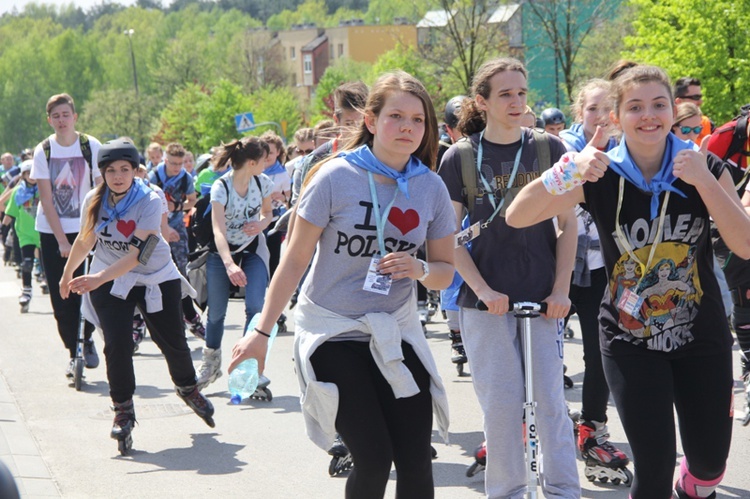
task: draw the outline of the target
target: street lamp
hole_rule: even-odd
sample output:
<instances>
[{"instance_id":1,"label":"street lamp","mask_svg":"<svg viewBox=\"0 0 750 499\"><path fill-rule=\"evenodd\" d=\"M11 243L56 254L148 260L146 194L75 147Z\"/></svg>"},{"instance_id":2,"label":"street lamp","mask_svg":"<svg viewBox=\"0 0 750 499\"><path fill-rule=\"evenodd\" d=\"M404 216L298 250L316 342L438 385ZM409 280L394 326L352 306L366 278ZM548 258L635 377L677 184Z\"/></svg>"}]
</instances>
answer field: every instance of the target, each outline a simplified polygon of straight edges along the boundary
<instances>
[{"instance_id":1,"label":"street lamp","mask_svg":"<svg viewBox=\"0 0 750 499\"><path fill-rule=\"evenodd\" d=\"M123 31L123 34L127 35L129 39L129 43L133 72L134 82L136 97L138 97L138 83L137 78L136 65L132 41L132 36L134 33L134 29L128 29Z\"/></svg>"}]
</instances>

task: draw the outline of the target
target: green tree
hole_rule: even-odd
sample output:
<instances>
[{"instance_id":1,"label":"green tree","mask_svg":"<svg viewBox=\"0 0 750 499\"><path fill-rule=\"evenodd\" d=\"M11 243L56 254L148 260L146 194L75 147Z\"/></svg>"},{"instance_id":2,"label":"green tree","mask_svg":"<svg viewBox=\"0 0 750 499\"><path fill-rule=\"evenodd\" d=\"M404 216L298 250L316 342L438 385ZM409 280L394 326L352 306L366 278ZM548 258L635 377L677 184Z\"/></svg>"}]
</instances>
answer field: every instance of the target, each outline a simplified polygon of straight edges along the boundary
<instances>
[{"instance_id":1,"label":"green tree","mask_svg":"<svg viewBox=\"0 0 750 499\"><path fill-rule=\"evenodd\" d=\"M249 97L254 118L256 123L271 122L276 123L286 128L287 137L277 126L261 126L250 132L256 136L269 128L287 140L303 123L301 109L301 105L298 95L291 89L287 87L276 87L268 86L258 90Z\"/></svg>"},{"instance_id":2,"label":"green tree","mask_svg":"<svg viewBox=\"0 0 750 499\"><path fill-rule=\"evenodd\" d=\"M399 44L397 47L381 55L373 65L366 81L373 82L381 75L386 72L397 70L402 70L410 74L420 80L425 86L434 101L439 101L443 99L443 88L442 83L436 76L439 72L437 67L433 64L423 59L416 48Z\"/></svg>"},{"instance_id":3,"label":"green tree","mask_svg":"<svg viewBox=\"0 0 750 499\"><path fill-rule=\"evenodd\" d=\"M331 97L335 88L343 83L351 81L367 81L369 76L370 69L370 65L366 63L356 62L346 58L341 58L327 68L320 80L317 87L311 103L311 111L313 115L310 121L311 124L323 119L330 119L333 115L333 105Z\"/></svg>"},{"instance_id":4,"label":"green tree","mask_svg":"<svg viewBox=\"0 0 750 499\"><path fill-rule=\"evenodd\" d=\"M367 24L393 24L395 18L404 18L413 23L418 22L433 5L438 2L427 0L415 0L411 1L393 0L370 0L364 19Z\"/></svg>"},{"instance_id":5,"label":"green tree","mask_svg":"<svg viewBox=\"0 0 750 499\"><path fill-rule=\"evenodd\" d=\"M596 26L582 44L574 71L574 77L576 81L586 80L592 78L605 76L609 70L622 56L625 52L625 38L634 35L633 21L636 15L636 7L624 2L617 10L611 18ZM632 58L631 54L625 56Z\"/></svg>"},{"instance_id":6,"label":"green tree","mask_svg":"<svg viewBox=\"0 0 750 499\"><path fill-rule=\"evenodd\" d=\"M114 89L97 90L91 95L79 117L79 129L95 136L101 140L106 140L122 136L127 136L133 139L135 144L141 149L145 148L158 124L159 114L155 96L145 95L136 96L133 88L124 90Z\"/></svg>"},{"instance_id":7,"label":"green tree","mask_svg":"<svg viewBox=\"0 0 750 499\"><path fill-rule=\"evenodd\" d=\"M582 45L595 27L611 17L618 3L611 0L528 0L527 5L546 36L546 44L553 50L556 69L555 76L556 81L561 71L563 78L562 85L565 91L568 102L572 102L574 90L576 83L576 65ZM560 108L560 102L556 102L556 106ZM560 87L559 83L555 86Z\"/></svg>"},{"instance_id":8,"label":"green tree","mask_svg":"<svg viewBox=\"0 0 750 499\"><path fill-rule=\"evenodd\" d=\"M631 4L639 9L634 23L635 35L626 39L626 46L633 51L626 55L642 62L662 66L673 79L684 76L700 78L705 99L702 109L718 123L726 121L736 115L741 105L747 102L750 94L750 46L747 42L747 28L750 24L750 11L746 2L738 2L734 0L716 0L701 2L682 0L664 0L657 2L646 0L631 0Z\"/></svg>"}]
</instances>

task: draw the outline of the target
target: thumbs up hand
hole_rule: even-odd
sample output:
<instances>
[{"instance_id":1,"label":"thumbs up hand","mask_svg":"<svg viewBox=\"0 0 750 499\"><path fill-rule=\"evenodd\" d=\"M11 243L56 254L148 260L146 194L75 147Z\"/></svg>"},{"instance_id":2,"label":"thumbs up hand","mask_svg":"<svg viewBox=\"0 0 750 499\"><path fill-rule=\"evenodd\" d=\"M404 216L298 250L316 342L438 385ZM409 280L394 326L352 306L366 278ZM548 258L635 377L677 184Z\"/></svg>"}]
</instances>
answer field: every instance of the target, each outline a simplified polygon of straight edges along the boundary
<instances>
[{"instance_id":1,"label":"thumbs up hand","mask_svg":"<svg viewBox=\"0 0 750 499\"><path fill-rule=\"evenodd\" d=\"M673 174L676 177L691 185L696 186L709 180L714 177L707 168L708 141L703 140L699 151L688 149L682 150L678 152L674 159Z\"/></svg>"},{"instance_id":2,"label":"thumbs up hand","mask_svg":"<svg viewBox=\"0 0 750 499\"><path fill-rule=\"evenodd\" d=\"M597 126L595 133L587 145L575 158L575 163L579 173L583 179L588 182L595 182L602 178L608 168L610 161L607 155L598 148L601 143L605 145L609 139L604 127Z\"/></svg>"}]
</instances>

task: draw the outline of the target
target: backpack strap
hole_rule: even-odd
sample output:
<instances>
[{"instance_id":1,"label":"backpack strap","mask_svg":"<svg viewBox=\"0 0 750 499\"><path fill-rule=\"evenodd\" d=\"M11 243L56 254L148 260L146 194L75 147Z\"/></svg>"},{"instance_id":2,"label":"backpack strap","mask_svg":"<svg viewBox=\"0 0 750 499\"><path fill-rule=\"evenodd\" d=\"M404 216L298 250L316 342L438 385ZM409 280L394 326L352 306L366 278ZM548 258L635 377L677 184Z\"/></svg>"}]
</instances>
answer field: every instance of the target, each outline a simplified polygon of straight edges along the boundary
<instances>
[{"instance_id":1,"label":"backpack strap","mask_svg":"<svg viewBox=\"0 0 750 499\"><path fill-rule=\"evenodd\" d=\"M471 218L475 205L476 199L479 195L479 190L477 184L477 176L473 146L470 139L465 137L456 142L459 153L461 164L461 174L463 185L462 194L467 200L467 209Z\"/></svg>"},{"instance_id":2,"label":"backpack strap","mask_svg":"<svg viewBox=\"0 0 750 499\"><path fill-rule=\"evenodd\" d=\"M551 157L551 150L549 136L548 132L534 128L532 131L536 147L537 159L539 167L541 173L547 170L552 166Z\"/></svg>"},{"instance_id":3,"label":"backpack strap","mask_svg":"<svg viewBox=\"0 0 750 499\"><path fill-rule=\"evenodd\" d=\"M90 185L93 190L94 187L93 170L94 166L92 160L92 153L90 141L88 135L84 133L79 133L79 140L80 148L84 158L87 163L89 167L90 179Z\"/></svg>"}]
</instances>

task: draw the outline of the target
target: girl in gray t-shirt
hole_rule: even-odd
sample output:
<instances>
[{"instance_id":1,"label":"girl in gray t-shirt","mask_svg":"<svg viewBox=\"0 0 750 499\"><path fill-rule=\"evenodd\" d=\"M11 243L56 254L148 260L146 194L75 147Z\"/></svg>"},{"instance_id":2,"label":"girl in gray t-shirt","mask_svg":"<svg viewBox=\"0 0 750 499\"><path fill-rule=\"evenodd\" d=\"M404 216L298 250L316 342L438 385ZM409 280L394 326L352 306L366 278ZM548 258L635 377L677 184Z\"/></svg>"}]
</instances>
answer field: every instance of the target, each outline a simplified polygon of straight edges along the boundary
<instances>
[{"instance_id":1,"label":"girl in gray t-shirt","mask_svg":"<svg viewBox=\"0 0 750 499\"><path fill-rule=\"evenodd\" d=\"M268 265L268 252L263 231L272 221L271 193L274 183L262 173L269 148L267 143L255 137L247 137L224 145L217 154L216 166L218 170L230 161L234 168L213 183L211 191L211 215L214 237L206 263L208 317L206 327L206 345L203 351L203 362L199 369L198 380L199 387L203 388L221 376L221 346L224 330L224 322L232 285L245 287L245 328L254 315L261 311L269 278Z\"/></svg>"},{"instance_id":2,"label":"girl in gray t-shirt","mask_svg":"<svg viewBox=\"0 0 750 499\"><path fill-rule=\"evenodd\" d=\"M118 139L102 145L98 159L104 182L86 197L81 216L81 230L74 243L60 282L61 297L66 298L72 294L82 295L88 293L95 317L104 334L108 381L116 417L110 435L119 442L120 453L127 454L132 444L131 432L135 419L133 400L135 381L133 361L132 319L136 306L143 314L155 343L163 353L179 397L213 428L213 406L196 387L196 375L182 325L180 304L184 282L171 258L169 248L160 233L162 206L159 196L135 175L138 165L138 151L129 140ZM82 264L88 254L95 246L94 257L88 274L73 279L73 271Z\"/></svg>"},{"instance_id":3,"label":"girl in gray t-shirt","mask_svg":"<svg viewBox=\"0 0 750 499\"><path fill-rule=\"evenodd\" d=\"M245 358L254 357L263 371L268 332L281 314L315 252L315 257L296 308L295 354L298 375L305 391L303 409L310 438L327 451L338 432L350 451L358 470L348 477L347 496L374 497L384 493L392 461L396 466L399 497L432 497L434 493L430 446L433 403L440 431L447 431L447 407L442 384L420 325L414 295L415 280L421 280L428 289L447 288L453 277L453 237L455 221L447 192L439 177L427 166L434 167L438 135L435 115L429 96L420 82L402 71L383 75L374 85L367 100L363 121L349 148L310 171L311 181L302 194L288 247L275 274L257 327L236 344L230 370ZM417 260L413 253L426 241L428 263ZM397 356L391 363L383 359Z\"/></svg>"}]
</instances>

